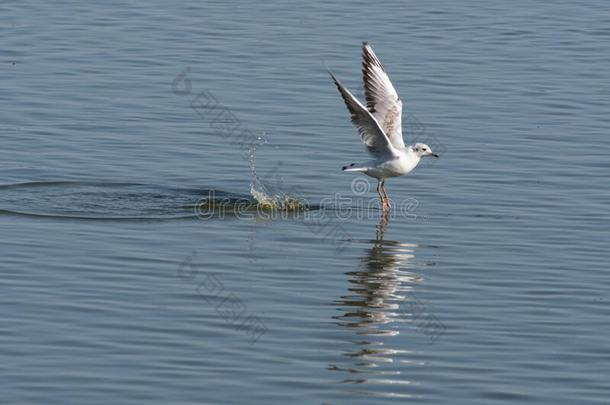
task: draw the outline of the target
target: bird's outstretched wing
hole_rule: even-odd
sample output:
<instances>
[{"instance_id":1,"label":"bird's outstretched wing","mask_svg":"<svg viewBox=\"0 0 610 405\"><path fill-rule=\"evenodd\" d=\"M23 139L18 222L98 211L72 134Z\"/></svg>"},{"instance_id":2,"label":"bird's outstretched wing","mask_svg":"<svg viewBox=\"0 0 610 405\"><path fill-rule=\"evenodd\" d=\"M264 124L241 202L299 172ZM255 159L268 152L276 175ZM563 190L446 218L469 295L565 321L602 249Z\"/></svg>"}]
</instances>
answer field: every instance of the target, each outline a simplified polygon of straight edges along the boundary
<instances>
[{"instance_id":1,"label":"bird's outstretched wing","mask_svg":"<svg viewBox=\"0 0 610 405\"><path fill-rule=\"evenodd\" d=\"M396 155L396 150L373 115L345 88L331 72L329 72L345 103L350 114L352 123L356 126L360 134L362 141L365 145L369 153L375 157L389 156Z\"/></svg>"},{"instance_id":2,"label":"bird's outstretched wing","mask_svg":"<svg viewBox=\"0 0 610 405\"><path fill-rule=\"evenodd\" d=\"M402 103L383 66L367 42L363 42L362 48L363 56L362 69L364 85L364 90L368 111L372 113L388 137L393 146L398 149L402 149L405 147L402 135L401 121L402 109Z\"/></svg>"}]
</instances>

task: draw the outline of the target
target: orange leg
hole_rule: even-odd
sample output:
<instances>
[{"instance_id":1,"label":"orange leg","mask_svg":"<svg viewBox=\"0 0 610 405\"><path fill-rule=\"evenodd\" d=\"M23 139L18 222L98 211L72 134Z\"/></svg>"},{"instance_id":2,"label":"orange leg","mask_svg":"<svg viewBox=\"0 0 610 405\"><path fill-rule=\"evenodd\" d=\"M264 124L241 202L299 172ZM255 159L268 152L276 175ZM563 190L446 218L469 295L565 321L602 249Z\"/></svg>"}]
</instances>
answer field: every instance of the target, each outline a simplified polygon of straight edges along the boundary
<instances>
[{"instance_id":1,"label":"orange leg","mask_svg":"<svg viewBox=\"0 0 610 405\"><path fill-rule=\"evenodd\" d=\"M391 208L390 199L385 188L385 180L382 180L381 183L381 190L383 193L385 201L385 203L387 206L387 208Z\"/></svg>"}]
</instances>

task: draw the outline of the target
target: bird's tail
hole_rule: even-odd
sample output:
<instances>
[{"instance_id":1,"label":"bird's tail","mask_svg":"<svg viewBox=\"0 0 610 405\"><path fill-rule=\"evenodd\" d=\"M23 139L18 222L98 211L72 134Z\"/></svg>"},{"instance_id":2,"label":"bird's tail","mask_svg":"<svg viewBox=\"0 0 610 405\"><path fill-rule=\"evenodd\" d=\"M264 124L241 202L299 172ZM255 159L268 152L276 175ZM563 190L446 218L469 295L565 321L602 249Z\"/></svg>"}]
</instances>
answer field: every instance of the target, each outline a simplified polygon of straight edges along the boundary
<instances>
[{"instance_id":1,"label":"bird's tail","mask_svg":"<svg viewBox=\"0 0 610 405\"><path fill-rule=\"evenodd\" d=\"M343 172L344 171L353 172L365 172L367 169L367 167L355 164L356 163L352 163L352 164L345 166L342 167Z\"/></svg>"}]
</instances>

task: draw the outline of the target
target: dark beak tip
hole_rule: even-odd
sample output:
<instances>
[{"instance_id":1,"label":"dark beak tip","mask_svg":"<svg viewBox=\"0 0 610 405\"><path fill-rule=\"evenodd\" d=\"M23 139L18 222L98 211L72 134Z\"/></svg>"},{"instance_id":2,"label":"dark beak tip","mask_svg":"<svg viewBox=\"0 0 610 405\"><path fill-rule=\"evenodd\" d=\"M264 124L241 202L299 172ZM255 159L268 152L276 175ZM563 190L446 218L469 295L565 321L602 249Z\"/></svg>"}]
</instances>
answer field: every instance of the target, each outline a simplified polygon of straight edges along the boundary
<instances>
[{"instance_id":1,"label":"dark beak tip","mask_svg":"<svg viewBox=\"0 0 610 405\"><path fill-rule=\"evenodd\" d=\"M433 157L437 158L441 157L437 154L432 154Z\"/></svg>"}]
</instances>

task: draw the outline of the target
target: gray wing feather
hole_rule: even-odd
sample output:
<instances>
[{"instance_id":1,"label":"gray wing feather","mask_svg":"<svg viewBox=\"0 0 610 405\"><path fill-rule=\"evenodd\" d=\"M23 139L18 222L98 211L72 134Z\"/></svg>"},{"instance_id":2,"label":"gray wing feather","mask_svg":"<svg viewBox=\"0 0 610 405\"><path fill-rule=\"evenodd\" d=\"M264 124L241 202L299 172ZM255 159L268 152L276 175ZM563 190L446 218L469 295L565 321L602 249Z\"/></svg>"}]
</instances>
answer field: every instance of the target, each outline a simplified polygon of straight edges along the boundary
<instances>
[{"instance_id":1,"label":"gray wing feather","mask_svg":"<svg viewBox=\"0 0 610 405\"><path fill-rule=\"evenodd\" d=\"M331 72L329 72L346 105L349 112L352 123L357 127L362 141L371 155L378 157L385 155L395 155L395 149L378 122L365 106L360 103L338 80Z\"/></svg>"},{"instance_id":2,"label":"gray wing feather","mask_svg":"<svg viewBox=\"0 0 610 405\"><path fill-rule=\"evenodd\" d=\"M362 46L363 57L362 68L365 96L367 103L367 108L380 124L393 146L398 149L402 149L405 147L402 135L401 121L402 109L402 103L383 66L368 43L364 42Z\"/></svg>"}]
</instances>

